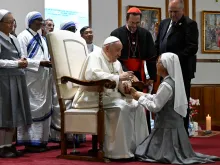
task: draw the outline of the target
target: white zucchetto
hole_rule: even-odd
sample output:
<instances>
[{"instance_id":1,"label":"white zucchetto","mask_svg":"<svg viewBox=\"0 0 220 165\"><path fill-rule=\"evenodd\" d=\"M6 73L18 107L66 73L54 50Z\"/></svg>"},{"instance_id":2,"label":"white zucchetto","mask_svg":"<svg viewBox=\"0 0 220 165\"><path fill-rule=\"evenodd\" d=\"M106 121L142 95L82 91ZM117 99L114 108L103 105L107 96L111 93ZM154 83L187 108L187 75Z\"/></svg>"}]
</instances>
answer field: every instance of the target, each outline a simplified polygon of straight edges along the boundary
<instances>
[{"instance_id":1,"label":"white zucchetto","mask_svg":"<svg viewBox=\"0 0 220 165\"><path fill-rule=\"evenodd\" d=\"M111 37L106 38L103 44L105 47L105 45L119 41L120 41L117 37L113 36L109 36Z\"/></svg>"}]
</instances>

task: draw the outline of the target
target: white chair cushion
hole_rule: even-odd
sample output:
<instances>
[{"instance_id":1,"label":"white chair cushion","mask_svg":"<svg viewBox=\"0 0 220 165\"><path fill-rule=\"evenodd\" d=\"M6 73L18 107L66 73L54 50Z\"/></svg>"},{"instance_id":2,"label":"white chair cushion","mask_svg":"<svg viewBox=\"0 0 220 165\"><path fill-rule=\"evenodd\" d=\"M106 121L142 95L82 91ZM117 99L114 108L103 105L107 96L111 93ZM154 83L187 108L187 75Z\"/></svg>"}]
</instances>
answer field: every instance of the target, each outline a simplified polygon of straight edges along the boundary
<instances>
[{"instance_id":1,"label":"white chair cushion","mask_svg":"<svg viewBox=\"0 0 220 165\"><path fill-rule=\"evenodd\" d=\"M98 116L98 108L93 108L95 109L70 109L65 111L64 114L64 119L65 117L64 124L64 132L67 133L87 134L92 134L97 135L98 127L98 122L97 124Z\"/></svg>"}]
</instances>

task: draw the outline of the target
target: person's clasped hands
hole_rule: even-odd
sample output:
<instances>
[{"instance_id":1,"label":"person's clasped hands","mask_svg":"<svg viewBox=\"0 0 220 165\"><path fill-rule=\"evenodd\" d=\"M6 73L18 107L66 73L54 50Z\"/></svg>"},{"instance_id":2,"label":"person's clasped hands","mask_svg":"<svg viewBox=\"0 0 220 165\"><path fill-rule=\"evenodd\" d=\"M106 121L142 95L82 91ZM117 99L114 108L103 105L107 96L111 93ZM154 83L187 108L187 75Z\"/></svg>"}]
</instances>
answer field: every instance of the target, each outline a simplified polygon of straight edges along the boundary
<instances>
[{"instance_id":1,"label":"person's clasped hands","mask_svg":"<svg viewBox=\"0 0 220 165\"><path fill-rule=\"evenodd\" d=\"M28 62L26 58L22 58L18 60L18 67L21 68L26 68L28 66Z\"/></svg>"},{"instance_id":2,"label":"person's clasped hands","mask_svg":"<svg viewBox=\"0 0 220 165\"><path fill-rule=\"evenodd\" d=\"M47 67L52 67L51 61L44 60L46 61L40 61L40 66Z\"/></svg>"}]
</instances>

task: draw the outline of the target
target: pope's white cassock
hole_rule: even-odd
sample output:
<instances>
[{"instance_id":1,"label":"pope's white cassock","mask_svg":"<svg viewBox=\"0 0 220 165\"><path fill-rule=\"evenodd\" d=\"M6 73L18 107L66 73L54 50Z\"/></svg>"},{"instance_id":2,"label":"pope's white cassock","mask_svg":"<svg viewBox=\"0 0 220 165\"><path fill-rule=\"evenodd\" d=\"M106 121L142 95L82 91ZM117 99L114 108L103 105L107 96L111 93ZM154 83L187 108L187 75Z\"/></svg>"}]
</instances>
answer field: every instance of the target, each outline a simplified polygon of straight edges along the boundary
<instances>
[{"instance_id":1,"label":"pope's white cassock","mask_svg":"<svg viewBox=\"0 0 220 165\"><path fill-rule=\"evenodd\" d=\"M101 52L93 52L88 56L82 69L80 80L95 80L108 79L116 81L117 85L116 89L105 89L103 95L103 102L105 113L105 134L104 147L105 157L116 159L125 158L129 158L133 157L136 148L148 135L148 130L145 112L143 107L136 101L130 98L127 98L120 93L121 90L123 92L122 84L119 80L119 76L123 71L121 65L119 61L112 63L108 62L109 60L102 50ZM93 91L93 87L85 87L87 88L80 87L75 97L74 96L73 106L77 108L94 107L98 107L98 93Z\"/></svg>"},{"instance_id":2,"label":"pope's white cassock","mask_svg":"<svg viewBox=\"0 0 220 165\"><path fill-rule=\"evenodd\" d=\"M26 78L28 89L30 101L33 124L27 127L18 127L17 138L18 143L35 146L39 146L47 144L49 136L50 120L51 112L52 84L51 79L52 81L52 76L50 68L40 66L40 61L49 61L49 57L47 45L45 41L39 34L28 27L29 23L33 22L33 18L34 19L42 17L40 13L36 12L30 12L26 18L27 29L22 32L18 35L18 39L20 44L23 57L27 58L28 62L28 66L26 70Z\"/></svg>"}]
</instances>

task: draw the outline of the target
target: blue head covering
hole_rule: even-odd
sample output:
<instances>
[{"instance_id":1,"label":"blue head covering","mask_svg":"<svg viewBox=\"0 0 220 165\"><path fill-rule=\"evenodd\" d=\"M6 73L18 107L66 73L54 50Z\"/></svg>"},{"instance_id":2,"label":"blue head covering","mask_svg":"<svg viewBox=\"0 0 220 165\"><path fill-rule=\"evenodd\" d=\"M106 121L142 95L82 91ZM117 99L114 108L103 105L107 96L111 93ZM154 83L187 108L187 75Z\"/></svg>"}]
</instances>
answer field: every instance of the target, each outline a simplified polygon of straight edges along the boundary
<instances>
[{"instance_id":1,"label":"blue head covering","mask_svg":"<svg viewBox=\"0 0 220 165\"><path fill-rule=\"evenodd\" d=\"M60 26L61 31L62 30L66 30L71 27L75 27L76 26L74 22L72 21L67 21L63 22Z\"/></svg>"},{"instance_id":2,"label":"blue head covering","mask_svg":"<svg viewBox=\"0 0 220 165\"><path fill-rule=\"evenodd\" d=\"M40 15L42 14L36 11L31 11L33 12L29 12L26 17L26 22L25 20L26 24L26 28L28 28L30 24L32 24L34 20L39 19L39 18L43 19L42 15Z\"/></svg>"}]
</instances>

